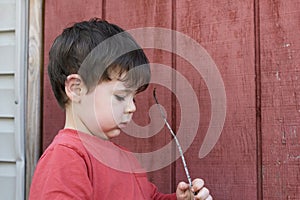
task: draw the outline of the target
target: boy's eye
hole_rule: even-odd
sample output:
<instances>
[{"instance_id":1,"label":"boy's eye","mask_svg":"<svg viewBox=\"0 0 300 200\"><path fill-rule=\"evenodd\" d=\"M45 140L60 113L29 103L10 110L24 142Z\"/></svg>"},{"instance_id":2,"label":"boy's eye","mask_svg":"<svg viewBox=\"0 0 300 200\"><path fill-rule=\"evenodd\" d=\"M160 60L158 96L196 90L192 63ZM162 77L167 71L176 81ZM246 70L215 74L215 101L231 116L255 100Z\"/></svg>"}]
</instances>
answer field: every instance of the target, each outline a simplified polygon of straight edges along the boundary
<instances>
[{"instance_id":1,"label":"boy's eye","mask_svg":"<svg viewBox=\"0 0 300 200\"><path fill-rule=\"evenodd\" d=\"M117 95L114 95L118 101L124 101L125 99L125 97Z\"/></svg>"}]
</instances>

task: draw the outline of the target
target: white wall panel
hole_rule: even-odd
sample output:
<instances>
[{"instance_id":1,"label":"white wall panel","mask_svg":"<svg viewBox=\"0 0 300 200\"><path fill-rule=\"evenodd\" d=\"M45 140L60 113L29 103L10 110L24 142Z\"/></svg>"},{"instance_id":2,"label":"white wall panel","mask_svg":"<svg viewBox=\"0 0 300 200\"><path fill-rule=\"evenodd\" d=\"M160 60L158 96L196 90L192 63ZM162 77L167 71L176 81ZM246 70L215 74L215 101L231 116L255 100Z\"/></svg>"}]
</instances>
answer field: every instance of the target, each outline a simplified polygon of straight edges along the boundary
<instances>
[{"instance_id":1,"label":"white wall panel","mask_svg":"<svg viewBox=\"0 0 300 200\"><path fill-rule=\"evenodd\" d=\"M26 33L26 28L25 24L27 20L26 16L27 16L26 6L27 0L0 0L0 200L24 200L24 195L25 161L24 156L25 152L24 143L24 136L25 132L24 123L25 88L26 56L26 43L25 39Z\"/></svg>"},{"instance_id":2,"label":"white wall panel","mask_svg":"<svg viewBox=\"0 0 300 200\"><path fill-rule=\"evenodd\" d=\"M16 199L16 195L14 191L14 188L16 188L16 167L15 163L1 162L0 163L0 199L3 200L9 200Z\"/></svg>"},{"instance_id":3,"label":"white wall panel","mask_svg":"<svg viewBox=\"0 0 300 200\"><path fill-rule=\"evenodd\" d=\"M13 89L15 88L15 84L14 75L1 75L1 72L0 74L0 89ZM1 93L0 96L1 98Z\"/></svg>"},{"instance_id":4,"label":"white wall panel","mask_svg":"<svg viewBox=\"0 0 300 200\"><path fill-rule=\"evenodd\" d=\"M0 19L6 19L4 20L0 20L0 31L10 30L14 30L16 26L16 14L15 16L16 11L16 7L15 3L7 3L5 2L1 3L0 1Z\"/></svg>"},{"instance_id":5,"label":"white wall panel","mask_svg":"<svg viewBox=\"0 0 300 200\"><path fill-rule=\"evenodd\" d=\"M14 73L15 69L16 51L15 46L11 45L5 45L1 46L0 44L0 74Z\"/></svg>"},{"instance_id":6,"label":"white wall panel","mask_svg":"<svg viewBox=\"0 0 300 200\"><path fill-rule=\"evenodd\" d=\"M14 121L14 119L6 118L0 118L0 135L1 133L14 132L15 128Z\"/></svg>"},{"instance_id":7,"label":"white wall panel","mask_svg":"<svg viewBox=\"0 0 300 200\"><path fill-rule=\"evenodd\" d=\"M16 40L15 36L15 32L14 30L12 31L8 31L0 32L0 46L11 45L15 45Z\"/></svg>"},{"instance_id":8,"label":"white wall panel","mask_svg":"<svg viewBox=\"0 0 300 200\"><path fill-rule=\"evenodd\" d=\"M0 117L2 117L13 118L15 114L14 94L14 90L10 89L0 89Z\"/></svg>"},{"instance_id":9,"label":"white wall panel","mask_svg":"<svg viewBox=\"0 0 300 200\"><path fill-rule=\"evenodd\" d=\"M15 144L15 136L13 132L10 132L6 133L0 133L0 162L3 161L7 161L14 162L16 161ZM0 164L1 166L1 162Z\"/></svg>"}]
</instances>

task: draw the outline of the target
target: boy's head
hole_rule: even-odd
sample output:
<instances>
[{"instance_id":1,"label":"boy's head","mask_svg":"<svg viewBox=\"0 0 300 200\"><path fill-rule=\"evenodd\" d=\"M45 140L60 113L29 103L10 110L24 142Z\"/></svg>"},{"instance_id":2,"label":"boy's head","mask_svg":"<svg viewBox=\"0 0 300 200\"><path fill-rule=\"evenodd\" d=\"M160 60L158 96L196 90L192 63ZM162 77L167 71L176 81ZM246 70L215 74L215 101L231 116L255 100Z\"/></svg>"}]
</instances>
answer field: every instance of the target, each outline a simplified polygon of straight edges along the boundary
<instances>
[{"instance_id":1,"label":"boy's head","mask_svg":"<svg viewBox=\"0 0 300 200\"><path fill-rule=\"evenodd\" d=\"M57 37L50 50L49 57L48 73L54 94L60 106L64 109L69 100L65 90L65 82L70 74L78 74L82 79L89 91L93 90L99 83L117 79L125 83L126 87L135 88L137 93L146 89L150 80L150 71L149 62L143 51L131 36L119 27L106 21L98 19L91 19L93 20L80 22L75 24L71 27L65 29L62 34Z\"/></svg>"}]
</instances>

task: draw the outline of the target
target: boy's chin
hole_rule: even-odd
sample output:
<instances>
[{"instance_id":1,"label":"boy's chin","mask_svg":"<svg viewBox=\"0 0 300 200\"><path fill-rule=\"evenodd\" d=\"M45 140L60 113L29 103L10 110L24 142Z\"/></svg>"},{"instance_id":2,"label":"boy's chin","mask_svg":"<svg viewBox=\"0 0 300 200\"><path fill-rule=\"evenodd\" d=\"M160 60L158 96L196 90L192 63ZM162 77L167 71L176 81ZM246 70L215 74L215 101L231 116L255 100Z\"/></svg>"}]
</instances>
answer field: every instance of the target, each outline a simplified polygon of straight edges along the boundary
<instances>
[{"instance_id":1,"label":"boy's chin","mask_svg":"<svg viewBox=\"0 0 300 200\"><path fill-rule=\"evenodd\" d=\"M114 129L113 129L105 133L105 134L107 138L107 139L111 139L116 137L120 135L121 131L120 128L116 128Z\"/></svg>"}]
</instances>

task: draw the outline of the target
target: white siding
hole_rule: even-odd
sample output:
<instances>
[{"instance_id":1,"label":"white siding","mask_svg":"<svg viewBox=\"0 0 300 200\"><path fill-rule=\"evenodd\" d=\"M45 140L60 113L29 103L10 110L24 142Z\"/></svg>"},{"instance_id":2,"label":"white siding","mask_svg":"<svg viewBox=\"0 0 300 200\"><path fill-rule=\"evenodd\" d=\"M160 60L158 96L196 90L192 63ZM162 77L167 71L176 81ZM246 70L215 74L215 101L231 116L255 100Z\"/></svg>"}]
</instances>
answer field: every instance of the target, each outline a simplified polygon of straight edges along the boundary
<instances>
[{"instance_id":1,"label":"white siding","mask_svg":"<svg viewBox=\"0 0 300 200\"><path fill-rule=\"evenodd\" d=\"M0 18L6 20L1 20L0 23L0 31L15 30L16 26L16 5L15 1L0 1Z\"/></svg>"},{"instance_id":2,"label":"white siding","mask_svg":"<svg viewBox=\"0 0 300 200\"><path fill-rule=\"evenodd\" d=\"M15 56L15 52L16 50L14 45L0 45L0 73L11 74L15 72L15 61L14 59L16 55ZM1 34L0 37L3 37ZM5 39L5 36L4 37Z\"/></svg>"},{"instance_id":3,"label":"white siding","mask_svg":"<svg viewBox=\"0 0 300 200\"><path fill-rule=\"evenodd\" d=\"M24 133L24 116L25 94L25 74L26 70L25 41L26 28L25 30L26 18L26 0L0 0L0 84L0 195L0 200L17 200L24 199Z\"/></svg>"},{"instance_id":4,"label":"white siding","mask_svg":"<svg viewBox=\"0 0 300 200\"><path fill-rule=\"evenodd\" d=\"M16 164L12 163L8 163L2 162L0 165L0 186L1 196L0 198L4 200L16 199L16 195L15 191L16 185L16 175L17 177L16 170Z\"/></svg>"}]
</instances>

